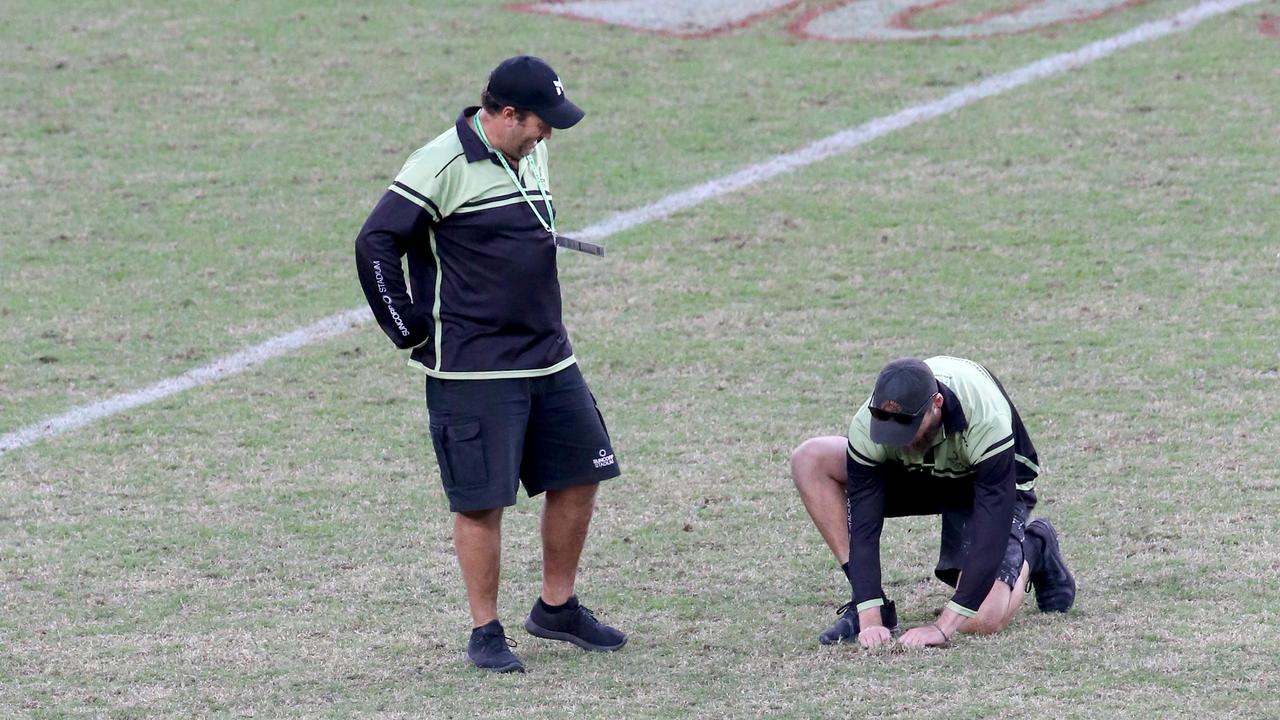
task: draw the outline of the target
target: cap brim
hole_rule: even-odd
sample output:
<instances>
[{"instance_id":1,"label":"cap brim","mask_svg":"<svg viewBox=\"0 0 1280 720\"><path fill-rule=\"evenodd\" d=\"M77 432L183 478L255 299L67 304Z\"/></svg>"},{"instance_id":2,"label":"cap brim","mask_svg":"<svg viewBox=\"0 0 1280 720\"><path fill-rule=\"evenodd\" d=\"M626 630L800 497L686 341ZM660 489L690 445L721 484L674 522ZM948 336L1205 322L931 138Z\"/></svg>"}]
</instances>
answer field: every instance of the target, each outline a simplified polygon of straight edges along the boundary
<instances>
[{"instance_id":1,"label":"cap brim","mask_svg":"<svg viewBox=\"0 0 1280 720\"><path fill-rule=\"evenodd\" d=\"M872 417L870 424L870 437L873 443L894 447L906 447L913 441L926 414L922 412L910 424L903 424L891 420L885 421L878 420Z\"/></svg>"},{"instance_id":2,"label":"cap brim","mask_svg":"<svg viewBox=\"0 0 1280 720\"><path fill-rule=\"evenodd\" d=\"M573 127L585 116L585 112L566 98L560 103L554 107L540 111L537 114L554 129L567 129Z\"/></svg>"}]
</instances>

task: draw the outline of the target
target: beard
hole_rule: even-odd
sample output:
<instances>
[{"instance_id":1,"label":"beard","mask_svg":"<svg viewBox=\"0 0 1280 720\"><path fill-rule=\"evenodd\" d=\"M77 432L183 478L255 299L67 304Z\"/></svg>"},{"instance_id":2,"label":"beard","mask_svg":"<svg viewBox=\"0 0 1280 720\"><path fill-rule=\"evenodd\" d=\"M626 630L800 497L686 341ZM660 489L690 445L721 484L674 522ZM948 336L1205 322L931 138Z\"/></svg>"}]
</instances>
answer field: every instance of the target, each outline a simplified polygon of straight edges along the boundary
<instances>
[{"instance_id":1,"label":"beard","mask_svg":"<svg viewBox=\"0 0 1280 720\"><path fill-rule=\"evenodd\" d=\"M938 435L939 425L935 425L924 433L917 439L914 440L907 448L910 453L917 455L922 454L930 448L931 448Z\"/></svg>"}]
</instances>

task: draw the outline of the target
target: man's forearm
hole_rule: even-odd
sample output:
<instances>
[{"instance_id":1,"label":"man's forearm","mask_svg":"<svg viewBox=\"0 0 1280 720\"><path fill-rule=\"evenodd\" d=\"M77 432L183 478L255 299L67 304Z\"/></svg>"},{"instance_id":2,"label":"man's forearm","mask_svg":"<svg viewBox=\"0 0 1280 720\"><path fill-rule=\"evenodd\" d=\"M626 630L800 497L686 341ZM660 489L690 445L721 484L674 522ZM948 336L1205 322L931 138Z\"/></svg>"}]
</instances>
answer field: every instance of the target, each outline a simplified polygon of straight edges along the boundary
<instances>
[{"instance_id":1,"label":"man's forearm","mask_svg":"<svg viewBox=\"0 0 1280 720\"><path fill-rule=\"evenodd\" d=\"M859 626L863 628L879 626L883 626L882 606L877 605L858 612Z\"/></svg>"},{"instance_id":2,"label":"man's forearm","mask_svg":"<svg viewBox=\"0 0 1280 720\"><path fill-rule=\"evenodd\" d=\"M944 633L948 639L954 636L959 630L961 626L968 618L948 608L944 608L934 624Z\"/></svg>"},{"instance_id":3,"label":"man's forearm","mask_svg":"<svg viewBox=\"0 0 1280 720\"><path fill-rule=\"evenodd\" d=\"M884 494L882 481L864 470L855 463L850 462L847 484L847 499L849 542L849 574L853 591L853 599L860 607L871 601L879 602L882 597L881 581L880 538L883 527Z\"/></svg>"},{"instance_id":4,"label":"man's forearm","mask_svg":"<svg viewBox=\"0 0 1280 720\"><path fill-rule=\"evenodd\" d=\"M989 592L1007 548L1016 497L1013 463L1013 450L1009 449L977 465L974 486L974 505L970 523L971 543L962 566L962 571L956 592L951 602L955 607L975 613Z\"/></svg>"},{"instance_id":5,"label":"man's forearm","mask_svg":"<svg viewBox=\"0 0 1280 720\"><path fill-rule=\"evenodd\" d=\"M418 225L425 216L421 210L394 194L386 193L362 228L355 242L355 255L358 277L371 310L381 327L397 346L403 349L412 348L429 338L432 326L418 314L408 290L400 260L409 237L418 230Z\"/></svg>"}]
</instances>

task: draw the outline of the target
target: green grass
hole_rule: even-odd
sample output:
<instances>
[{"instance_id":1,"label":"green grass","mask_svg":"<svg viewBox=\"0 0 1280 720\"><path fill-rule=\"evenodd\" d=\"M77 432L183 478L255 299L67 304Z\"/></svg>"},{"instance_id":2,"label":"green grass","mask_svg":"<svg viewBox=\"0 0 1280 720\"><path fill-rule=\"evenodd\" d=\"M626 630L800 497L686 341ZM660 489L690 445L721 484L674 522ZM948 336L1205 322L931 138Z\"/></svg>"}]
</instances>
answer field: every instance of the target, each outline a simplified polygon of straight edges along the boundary
<instances>
[{"instance_id":1,"label":"green grass","mask_svg":"<svg viewBox=\"0 0 1280 720\"><path fill-rule=\"evenodd\" d=\"M253 716L530 717L1276 717L1280 480L1272 459L1280 414L1278 194L1280 42L1260 35L1255 7L898 133L844 156L610 239L608 259L561 255L567 325L614 436L625 476L604 486L579 585L585 601L633 636L623 653L592 656L514 633L539 587L538 502L524 499L506 517L501 607L530 674L483 678L461 664L468 620L421 401L421 379L371 326L214 384L0 457L0 715L31 717ZM550 58L588 119L551 140L562 223L575 228L972 81L1172 13L1187 4L1155 1L1089 23L988 41L851 45L798 41L780 32L785 17L707 41L664 38L457 2L375 8L89 3L56 12L32 6L8 12L0 40L0 431L145 384L362 302L349 256L356 229L406 155L451 122L498 58L527 49ZM1057 524L1081 586L1078 609L1064 618L1025 612L1006 633L941 651L873 653L815 645L843 593L832 563L789 485L786 456L807 435L842 433L882 362L896 355L948 353L978 358L998 371L1023 413L1046 468L1039 511ZM937 529L923 518L887 525L886 584L908 624L926 621L948 596L930 576Z\"/></svg>"}]
</instances>

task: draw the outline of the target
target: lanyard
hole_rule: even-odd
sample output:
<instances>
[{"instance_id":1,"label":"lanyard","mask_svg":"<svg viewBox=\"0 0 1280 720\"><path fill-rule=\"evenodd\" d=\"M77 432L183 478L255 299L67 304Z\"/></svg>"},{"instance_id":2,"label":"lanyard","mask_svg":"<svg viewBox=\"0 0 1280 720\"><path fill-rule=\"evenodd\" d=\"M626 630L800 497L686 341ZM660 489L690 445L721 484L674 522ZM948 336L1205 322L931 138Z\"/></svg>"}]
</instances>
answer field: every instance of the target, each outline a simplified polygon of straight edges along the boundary
<instances>
[{"instance_id":1,"label":"lanyard","mask_svg":"<svg viewBox=\"0 0 1280 720\"><path fill-rule=\"evenodd\" d=\"M549 193L545 186L536 161L531 154L529 161L529 166L533 174L538 189L542 195L548 211L548 216L545 220L533 202L529 197L522 183L508 163L505 156L501 151L495 150L488 140L479 118L480 113L478 111L473 117L473 123L478 135L488 150L497 155L504 169L515 186L540 223L552 236L556 239L555 214Z\"/></svg>"}]
</instances>

